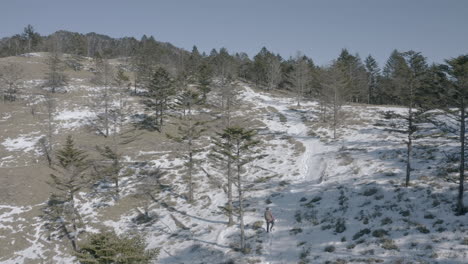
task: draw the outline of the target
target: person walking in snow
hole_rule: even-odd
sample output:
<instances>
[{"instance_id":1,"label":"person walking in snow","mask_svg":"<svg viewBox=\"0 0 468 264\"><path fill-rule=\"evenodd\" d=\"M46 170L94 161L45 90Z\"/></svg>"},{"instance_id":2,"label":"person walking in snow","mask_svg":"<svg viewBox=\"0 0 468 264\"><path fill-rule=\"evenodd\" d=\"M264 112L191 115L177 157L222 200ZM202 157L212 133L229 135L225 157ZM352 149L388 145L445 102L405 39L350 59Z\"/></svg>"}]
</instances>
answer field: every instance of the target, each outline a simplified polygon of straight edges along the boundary
<instances>
[{"instance_id":1,"label":"person walking in snow","mask_svg":"<svg viewBox=\"0 0 468 264\"><path fill-rule=\"evenodd\" d=\"M272 230L272 229L274 225L275 218L273 217L272 212L271 212L269 207L267 207L265 211L264 216L267 226L267 232L273 231Z\"/></svg>"}]
</instances>

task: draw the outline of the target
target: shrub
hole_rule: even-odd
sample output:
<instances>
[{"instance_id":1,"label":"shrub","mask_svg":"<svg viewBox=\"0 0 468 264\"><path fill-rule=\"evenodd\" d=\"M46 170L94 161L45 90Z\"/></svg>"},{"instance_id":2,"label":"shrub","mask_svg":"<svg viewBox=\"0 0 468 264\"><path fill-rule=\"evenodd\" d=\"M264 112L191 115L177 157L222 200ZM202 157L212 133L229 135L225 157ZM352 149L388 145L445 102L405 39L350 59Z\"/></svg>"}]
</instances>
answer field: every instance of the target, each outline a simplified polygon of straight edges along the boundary
<instances>
[{"instance_id":1,"label":"shrub","mask_svg":"<svg viewBox=\"0 0 468 264\"><path fill-rule=\"evenodd\" d=\"M366 228L364 229L363 229L358 232L354 235L352 239L355 240L356 240L365 235L370 233L371 231L370 229Z\"/></svg>"},{"instance_id":2,"label":"shrub","mask_svg":"<svg viewBox=\"0 0 468 264\"><path fill-rule=\"evenodd\" d=\"M372 236L379 238L383 237L389 234L388 233L386 230L382 229L376 229L378 230L375 230L372 232Z\"/></svg>"},{"instance_id":3,"label":"shrub","mask_svg":"<svg viewBox=\"0 0 468 264\"><path fill-rule=\"evenodd\" d=\"M427 227L423 225L419 225L417 228L417 229L420 233L424 233L425 234L430 233L430 230L426 228Z\"/></svg>"},{"instance_id":4,"label":"shrub","mask_svg":"<svg viewBox=\"0 0 468 264\"><path fill-rule=\"evenodd\" d=\"M308 242L304 241L299 242L297 243L297 247L299 247L304 245Z\"/></svg>"},{"instance_id":5,"label":"shrub","mask_svg":"<svg viewBox=\"0 0 468 264\"><path fill-rule=\"evenodd\" d=\"M387 217L381 220L381 225L385 225L390 224L393 222L391 218Z\"/></svg>"},{"instance_id":6,"label":"shrub","mask_svg":"<svg viewBox=\"0 0 468 264\"><path fill-rule=\"evenodd\" d=\"M301 211L300 213L299 209L297 212L296 210L295 216L295 220L299 223L303 222L302 221Z\"/></svg>"},{"instance_id":7,"label":"shrub","mask_svg":"<svg viewBox=\"0 0 468 264\"><path fill-rule=\"evenodd\" d=\"M345 247L348 249L352 249L355 248L356 244L349 244Z\"/></svg>"},{"instance_id":8,"label":"shrub","mask_svg":"<svg viewBox=\"0 0 468 264\"><path fill-rule=\"evenodd\" d=\"M339 218L335 225L335 232L337 233L341 233L345 231L346 229L345 221L344 218L340 218L340 220Z\"/></svg>"},{"instance_id":9,"label":"shrub","mask_svg":"<svg viewBox=\"0 0 468 264\"><path fill-rule=\"evenodd\" d=\"M467 245L468 247L468 237L464 237L464 238L461 243L463 245Z\"/></svg>"},{"instance_id":10,"label":"shrub","mask_svg":"<svg viewBox=\"0 0 468 264\"><path fill-rule=\"evenodd\" d=\"M392 239L385 238L381 240L381 247L387 250L398 250L398 247L397 247Z\"/></svg>"},{"instance_id":11,"label":"shrub","mask_svg":"<svg viewBox=\"0 0 468 264\"><path fill-rule=\"evenodd\" d=\"M373 188L366 189L362 194L362 195L367 196L371 196L377 193L378 191L379 190L375 187L371 187Z\"/></svg>"},{"instance_id":12,"label":"shrub","mask_svg":"<svg viewBox=\"0 0 468 264\"><path fill-rule=\"evenodd\" d=\"M291 230L289 231L291 235L298 235L296 234L301 233L304 231L300 228L291 228L293 229L289 229Z\"/></svg>"},{"instance_id":13,"label":"shrub","mask_svg":"<svg viewBox=\"0 0 468 264\"><path fill-rule=\"evenodd\" d=\"M326 246L324 250L325 252L329 252L331 253L335 251L336 250L335 246L331 245L327 245L329 246Z\"/></svg>"},{"instance_id":14,"label":"shrub","mask_svg":"<svg viewBox=\"0 0 468 264\"><path fill-rule=\"evenodd\" d=\"M400 215L404 216L405 217L410 216L410 211L408 210L403 210L405 211L400 211Z\"/></svg>"},{"instance_id":15,"label":"shrub","mask_svg":"<svg viewBox=\"0 0 468 264\"><path fill-rule=\"evenodd\" d=\"M257 221L253 223L252 226L254 230L256 230L261 229L263 225L263 221Z\"/></svg>"},{"instance_id":16,"label":"shrub","mask_svg":"<svg viewBox=\"0 0 468 264\"><path fill-rule=\"evenodd\" d=\"M424 215L424 218L427 219L434 219L435 217L433 214L429 213L428 213Z\"/></svg>"},{"instance_id":17,"label":"shrub","mask_svg":"<svg viewBox=\"0 0 468 264\"><path fill-rule=\"evenodd\" d=\"M159 249L145 250L146 244L143 238L139 236L123 236L123 237L116 235L114 232L107 231L90 235L86 241L80 243L79 247L80 249L75 255L80 263L84 264L115 263L134 263L149 264L159 253Z\"/></svg>"}]
</instances>

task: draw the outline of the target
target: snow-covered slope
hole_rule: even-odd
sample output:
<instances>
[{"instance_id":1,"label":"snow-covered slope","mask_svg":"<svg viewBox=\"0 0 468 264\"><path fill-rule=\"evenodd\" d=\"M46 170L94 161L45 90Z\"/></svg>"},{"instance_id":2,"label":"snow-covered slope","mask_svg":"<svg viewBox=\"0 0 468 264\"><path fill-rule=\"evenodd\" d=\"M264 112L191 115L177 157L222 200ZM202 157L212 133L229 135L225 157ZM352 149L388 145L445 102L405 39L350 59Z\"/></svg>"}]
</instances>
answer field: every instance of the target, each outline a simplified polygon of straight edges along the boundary
<instances>
[{"instance_id":1,"label":"snow-covered slope","mask_svg":"<svg viewBox=\"0 0 468 264\"><path fill-rule=\"evenodd\" d=\"M446 138L428 137L416 140L412 186L403 188L405 147L403 135L390 133L386 128L399 121L385 119L381 112L392 110L401 112L401 108L358 106L346 106L344 110L347 114L345 125L338 130L339 138L334 141L330 136L330 128L318 118L318 105L314 102L303 102L301 107L296 107L294 99L260 92L242 83L239 88L245 104L236 114L239 119L246 116L257 121L252 128L258 129L263 153L269 156L248 165L245 182L247 211L245 216L247 241L251 253L244 254L235 250L240 240L238 225L227 227L227 219L219 207L225 205L227 198L221 187L224 182L224 173L214 166L207 157L210 149L208 144L197 157L202 161L201 166L206 172L198 169L195 176L197 203L188 205L183 197L186 187L183 181L183 161L177 152L157 149L153 151L132 149L125 160L134 173L123 181L121 201L104 200L89 193L81 193L78 204L90 232L107 225L119 233L138 232L144 235L150 248L162 247L157 263L466 263L468 256L468 216L454 216L453 207L456 194L456 184L446 181L449 164L445 154L453 150L453 142ZM70 263L70 254L55 242L47 240L46 233L41 231L42 221L31 213L43 204L30 206L0 205L0 239L10 239L11 249L15 249L14 243L21 243L20 249L13 253L0 248L0 263L40 263L40 259L55 263ZM162 179L172 187L158 194L157 201L143 202L132 198L137 177L142 171L159 168L170 172ZM72 120L74 129L80 125L80 117L86 118L87 112L69 108L59 116L60 121ZM277 221L273 233L265 233L262 211L270 206ZM147 224L136 224L135 217L146 207L155 220ZM29 149L22 141L9 139L1 144L6 147ZM35 133L26 138L31 142ZM21 240L15 233L25 238Z\"/></svg>"}]
</instances>

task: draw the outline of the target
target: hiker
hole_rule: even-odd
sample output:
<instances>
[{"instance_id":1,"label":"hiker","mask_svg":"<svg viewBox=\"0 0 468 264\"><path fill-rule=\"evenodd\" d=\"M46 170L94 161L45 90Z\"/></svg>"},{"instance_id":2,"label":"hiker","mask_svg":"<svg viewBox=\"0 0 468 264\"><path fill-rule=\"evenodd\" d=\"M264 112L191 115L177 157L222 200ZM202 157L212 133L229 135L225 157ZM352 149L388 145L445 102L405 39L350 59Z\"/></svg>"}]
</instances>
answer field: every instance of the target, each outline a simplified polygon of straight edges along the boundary
<instances>
[{"instance_id":1,"label":"hiker","mask_svg":"<svg viewBox=\"0 0 468 264\"><path fill-rule=\"evenodd\" d=\"M265 219L267 226L267 232L268 232L272 231L272 227L273 229L275 219L272 214L269 207L267 207L264 214Z\"/></svg>"}]
</instances>

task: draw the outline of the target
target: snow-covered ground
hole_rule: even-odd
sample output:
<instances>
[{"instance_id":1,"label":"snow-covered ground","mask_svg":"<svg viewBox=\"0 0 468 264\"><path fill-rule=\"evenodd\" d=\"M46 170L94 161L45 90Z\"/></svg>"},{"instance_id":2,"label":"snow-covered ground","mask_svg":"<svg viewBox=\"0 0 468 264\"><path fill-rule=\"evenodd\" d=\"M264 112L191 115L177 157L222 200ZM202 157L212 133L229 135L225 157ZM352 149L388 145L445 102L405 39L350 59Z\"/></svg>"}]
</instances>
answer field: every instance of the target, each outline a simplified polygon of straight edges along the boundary
<instances>
[{"instance_id":1,"label":"snow-covered ground","mask_svg":"<svg viewBox=\"0 0 468 264\"><path fill-rule=\"evenodd\" d=\"M35 146L40 138L42 136L25 135L21 135L15 138L8 138L1 144L9 151L22 151L27 152L35 150ZM32 134L36 134L38 133L34 133Z\"/></svg>"},{"instance_id":2,"label":"snow-covered ground","mask_svg":"<svg viewBox=\"0 0 468 264\"><path fill-rule=\"evenodd\" d=\"M85 221L90 224L88 231L98 231L92 223L99 222L114 229L119 234L137 231L145 235L149 248L162 247L157 263L230 263L301 263L465 263L468 258L468 216L454 216L453 209L457 185L443 179L452 175L441 173L448 165L442 150L448 153L453 150L454 143L446 138L417 138L415 145L412 185L407 188L403 187L405 150L404 135L391 133L386 129L398 121L385 119L381 113L387 111L406 111L397 107L346 106L344 110L348 113L346 125L338 130L339 138L333 141L330 136L330 129L319 121L317 104L313 102L302 102L300 107L295 107L296 100L257 91L247 85L242 85L242 101L250 106L235 114L239 116L247 115L262 122L258 129L262 152L268 156L249 165L246 174L246 212L245 216L247 243L251 251L245 255L235 250L239 242L239 230L237 225L227 227L227 218L218 207L225 206L226 195L220 187L224 183L223 172L211 164L208 158L209 145L197 156L208 175L200 169L196 174L196 203L188 205L183 197L185 191L183 161L180 154L165 150L139 151L125 159L134 173L122 181L122 201L106 200L89 193L80 193L77 203ZM137 178L144 170L159 168L169 173L162 178L169 187L158 194L157 200L139 204L130 204L125 198L135 192ZM42 246L53 242L43 240L45 233L39 230L42 222L36 217L30 235L31 246L17 252L15 256L8 259L0 257L0 263L18 263L50 254L50 250ZM13 226L12 219L24 219L30 207L16 207L2 204L0 208L0 229L20 232L21 227ZM90 112L83 108L67 109L56 117L66 129L83 125L82 121L90 116ZM262 211L267 207L271 207L276 220L274 231L266 234ZM155 220L148 225L135 223L136 209L142 211L146 207ZM19 149L34 139L21 137L1 143L6 147ZM64 252L54 255L55 262L67 263L71 257ZM174 219L179 221L187 228L181 228Z\"/></svg>"}]
</instances>

